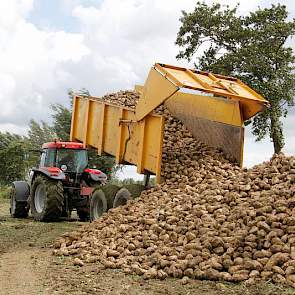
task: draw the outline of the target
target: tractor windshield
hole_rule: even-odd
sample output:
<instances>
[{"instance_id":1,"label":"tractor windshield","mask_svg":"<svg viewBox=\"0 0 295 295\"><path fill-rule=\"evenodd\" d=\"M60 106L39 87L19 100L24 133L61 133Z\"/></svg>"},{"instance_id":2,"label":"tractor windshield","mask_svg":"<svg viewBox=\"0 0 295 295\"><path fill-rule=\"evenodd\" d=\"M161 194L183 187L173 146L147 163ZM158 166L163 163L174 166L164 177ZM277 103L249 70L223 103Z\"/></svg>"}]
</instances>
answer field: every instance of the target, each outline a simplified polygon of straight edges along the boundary
<instances>
[{"instance_id":1,"label":"tractor windshield","mask_svg":"<svg viewBox=\"0 0 295 295\"><path fill-rule=\"evenodd\" d=\"M66 171L71 172L76 172L81 173L87 166L88 159L87 158L87 154L86 150L72 149L57 149L56 159L57 167L61 168L63 164L64 165L66 166Z\"/></svg>"}]
</instances>

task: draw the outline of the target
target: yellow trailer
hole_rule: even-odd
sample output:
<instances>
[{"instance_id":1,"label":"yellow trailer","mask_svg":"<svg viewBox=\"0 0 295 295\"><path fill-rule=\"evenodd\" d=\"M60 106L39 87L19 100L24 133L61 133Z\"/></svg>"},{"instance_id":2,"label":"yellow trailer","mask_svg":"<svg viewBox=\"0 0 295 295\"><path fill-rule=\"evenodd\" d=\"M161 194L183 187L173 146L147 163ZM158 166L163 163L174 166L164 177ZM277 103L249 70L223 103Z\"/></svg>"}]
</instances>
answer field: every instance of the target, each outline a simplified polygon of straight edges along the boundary
<instances>
[{"instance_id":1,"label":"yellow trailer","mask_svg":"<svg viewBox=\"0 0 295 295\"><path fill-rule=\"evenodd\" d=\"M243 160L244 122L262 110L268 105L268 101L238 79L190 69L163 64L156 63L151 69L144 86L136 86L136 90L140 92L140 98L135 110L125 107L114 105L93 97L75 96L74 99L71 130L71 140L81 142L85 145L97 149L99 156L104 153L116 157L116 163L137 165L137 173L155 174L158 182L160 182L163 138L164 128L164 116L153 114L153 110L163 103L173 115L183 122L186 127L192 132L193 136L204 142L210 146L219 147L241 165Z\"/></svg>"}]
</instances>

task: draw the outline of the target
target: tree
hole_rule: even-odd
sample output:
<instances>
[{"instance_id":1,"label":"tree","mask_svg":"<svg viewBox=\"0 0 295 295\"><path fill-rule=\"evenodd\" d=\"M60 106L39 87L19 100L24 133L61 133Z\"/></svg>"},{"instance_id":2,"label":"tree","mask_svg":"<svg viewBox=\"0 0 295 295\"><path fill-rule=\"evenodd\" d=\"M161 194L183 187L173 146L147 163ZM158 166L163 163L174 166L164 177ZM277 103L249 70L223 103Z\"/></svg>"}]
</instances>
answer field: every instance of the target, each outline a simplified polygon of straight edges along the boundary
<instances>
[{"instance_id":1,"label":"tree","mask_svg":"<svg viewBox=\"0 0 295 295\"><path fill-rule=\"evenodd\" d=\"M25 138L15 134L7 133L0 133L0 185L7 185L16 180L23 179L25 175L26 169L25 157L26 153L25 142Z\"/></svg>"},{"instance_id":2,"label":"tree","mask_svg":"<svg viewBox=\"0 0 295 295\"><path fill-rule=\"evenodd\" d=\"M295 84L295 76L294 69L295 57L287 42L295 33L295 19L289 21L286 6L278 4L264 9L259 8L245 17L237 14L238 5L231 9L227 6L223 7L219 4L208 5L199 1L192 13L184 12L180 20L181 24L175 43L182 48L176 58L190 60L200 53L194 65L202 70L215 72L225 75L232 75L239 78L269 100L271 106L252 120L252 131L257 140L262 140L268 133L273 143L275 153L280 152L284 145L283 127L281 118L286 116L290 107L294 106Z\"/></svg>"},{"instance_id":3,"label":"tree","mask_svg":"<svg viewBox=\"0 0 295 295\"><path fill-rule=\"evenodd\" d=\"M46 142L53 141L57 137L53 127L49 126L46 122L42 121L39 123L33 120L31 120L29 124L28 139L29 144L31 149L41 149L42 145Z\"/></svg>"},{"instance_id":4,"label":"tree","mask_svg":"<svg viewBox=\"0 0 295 295\"><path fill-rule=\"evenodd\" d=\"M12 142L18 141L22 141L24 138L22 136L15 134L14 134L7 132L4 133L0 132L0 150L1 150L8 147Z\"/></svg>"},{"instance_id":5,"label":"tree","mask_svg":"<svg viewBox=\"0 0 295 295\"><path fill-rule=\"evenodd\" d=\"M64 141L69 141L70 139L71 119L71 110L60 104L54 104L50 107L53 111L52 117L53 119L53 125L52 127L58 139Z\"/></svg>"}]
</instances>

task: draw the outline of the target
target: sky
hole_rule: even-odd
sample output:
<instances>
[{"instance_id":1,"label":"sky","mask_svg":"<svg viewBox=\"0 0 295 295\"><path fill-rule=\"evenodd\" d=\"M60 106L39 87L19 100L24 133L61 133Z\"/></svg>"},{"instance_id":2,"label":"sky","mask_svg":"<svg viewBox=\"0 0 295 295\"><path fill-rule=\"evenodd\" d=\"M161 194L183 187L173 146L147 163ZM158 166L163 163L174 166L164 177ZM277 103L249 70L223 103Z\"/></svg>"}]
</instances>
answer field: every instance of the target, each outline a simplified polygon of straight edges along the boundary
<instances>
[{"instance_id":1,"label":"sky","mask_svg":"<svg viewBox=\"0 0 295 295\"><path fill-rule=\"evenodd\" d=\"M178 61L175 57L179 49L175 44L176 35L180 25L181 10L191 11L195 4L194 0L51 0L1 0L0 5L1 16L0 24L0 131L7 131L26 135L30 119L50 121L50 104L58 102L65 105L69 103L67 93L69 89L77 90L83 88L88 89L92 95L99 96L122 89L133 89L135 84L143 84L150 67L156 62L187 66L193 65L183 61ZM247 167L271 158L273 144L267 140L257 143L247 127L246 130L244 162ZM295 113L293 109L290 116L284 121L286 144L284 151L288 154L295 154ZM279 1L254 0L240 0L240 12L244 14L259 7L267 7ZM278 2L286 5L291 17L295 17L295 2L291 0ZM134 176L134 168L128 168L121 174L127 177ZM237 2L232 0L216 1L233 6ZM291 47L295 48L295 40L290 40ZM212 4L211 0L205 1Z\"/></svg>"}]
</instances>

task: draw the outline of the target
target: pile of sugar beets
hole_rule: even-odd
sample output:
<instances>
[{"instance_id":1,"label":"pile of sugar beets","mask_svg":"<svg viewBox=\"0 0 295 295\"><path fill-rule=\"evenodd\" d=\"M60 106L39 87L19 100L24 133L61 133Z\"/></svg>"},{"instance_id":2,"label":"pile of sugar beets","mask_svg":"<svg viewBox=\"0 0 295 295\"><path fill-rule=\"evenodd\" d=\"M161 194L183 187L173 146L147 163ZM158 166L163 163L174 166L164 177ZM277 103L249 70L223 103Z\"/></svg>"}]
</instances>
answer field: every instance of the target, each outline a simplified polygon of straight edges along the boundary
<instances>
[{"instance_id":1,"label":"pile of sugar beets","mask_svg":"<svg viewBox=\"0 0 295 295\"><path fill-rule=\"evenodd\" d=\"M65 234L56 241L54 255L73 255L74 263L81 266L85 263L101 263L107 268L121 268L125 273L142 275L144 279L174 277L186 282L190 279L219 280L234 282L245 281L249 284L259 280L270 280L276 283L288 284L295 287L295 157L287 157L282 154L274 155L269 162L265 162L250 169L241 169L232 163L219 150L208 147L194 138L181 122L171 116L165 107L161 106L155 111L166 117L163 153L162 174L164 182L141 193L140 197L129 201L126 205L111 209L99 219L82 227L77 231ZM129 91L123 91L108 95L102 98L110 102L134 107L138 98L136 93Z\"/></svg>"}]
</instances>

